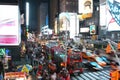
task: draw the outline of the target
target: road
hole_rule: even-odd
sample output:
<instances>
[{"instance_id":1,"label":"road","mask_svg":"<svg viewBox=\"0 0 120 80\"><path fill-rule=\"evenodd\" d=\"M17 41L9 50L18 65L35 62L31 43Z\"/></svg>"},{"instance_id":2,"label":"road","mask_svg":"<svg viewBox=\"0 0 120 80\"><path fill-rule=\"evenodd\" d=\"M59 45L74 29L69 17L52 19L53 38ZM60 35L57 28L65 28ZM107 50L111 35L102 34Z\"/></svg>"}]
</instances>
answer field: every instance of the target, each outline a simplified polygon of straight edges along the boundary
<instances>
[{"instance_id":1,"label":"road","mask_svg":"<svg viewBox=\"0 0 120 80\"><path fill-rule=\"evenodd\" d=\"M71 80L109 80L110 79L109 72L111 71L107 70L101 70L103 71L90 72L85 72L81 74L74 76L71 77Z\"/></svg>"},{"instance_id":2,"label":"road","mask_svg":"<svg viewBox=\"0 0 120 80\"><path fill-rule=\"evenodd\" d=\"M71 75L71 80L109 80L110 78L109 74L111 69L110 66L106 66L106 67L103 68L105 69L98 71L91 71L87 69L84 69L84 72L81 74L76 75L72 76ZM15 62L18 64L25 64L26 62L26 60L22 58L20 62ZM35 75L31 75L33 76L29 76L28 80L36 80L35 77ZM29 64L29 60L27 63Z\"/></svg>"}]
</instances>

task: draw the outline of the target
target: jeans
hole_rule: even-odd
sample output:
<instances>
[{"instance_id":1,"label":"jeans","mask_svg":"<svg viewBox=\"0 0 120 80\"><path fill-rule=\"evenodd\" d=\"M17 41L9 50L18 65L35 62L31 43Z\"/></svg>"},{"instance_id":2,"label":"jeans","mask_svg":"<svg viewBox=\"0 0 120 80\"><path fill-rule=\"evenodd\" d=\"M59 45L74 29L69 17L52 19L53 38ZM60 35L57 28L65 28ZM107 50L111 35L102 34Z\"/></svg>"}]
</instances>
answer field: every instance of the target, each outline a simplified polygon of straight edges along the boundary
<instances>
[{"instance_id":1,"label":"jeans","mask_svg":"<svg viewBox=\"0 0 120 80\"><path fill-rule=\"evenodd\" d=\"M3 76L4 75L0 74L0 80L3 80Z\"/></svg>"}]
</instances>

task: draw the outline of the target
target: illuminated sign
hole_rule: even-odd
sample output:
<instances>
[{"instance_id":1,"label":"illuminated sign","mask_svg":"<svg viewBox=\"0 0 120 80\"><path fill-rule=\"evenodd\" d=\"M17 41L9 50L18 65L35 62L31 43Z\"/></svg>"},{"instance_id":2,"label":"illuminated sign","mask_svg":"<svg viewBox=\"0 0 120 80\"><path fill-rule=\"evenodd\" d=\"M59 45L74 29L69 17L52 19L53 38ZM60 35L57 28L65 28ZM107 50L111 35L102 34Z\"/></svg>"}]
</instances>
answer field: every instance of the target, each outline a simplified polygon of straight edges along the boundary
<instances>
[{"instance_id":1,"label":"illuminated sign","mask_svg":"<svg viewBox=\"0 0 120 80\"><path fill-rule=\"evenodd\" d=\"M118 2L115 0L112 2L109 0L107 2L107 3L109 7L109 10L112 16L115 20L118 25L120 26L120 2Z\"/></svg>"},{"instance_id":2,"label":"illuminated sign","mask_svg":"<svg viewBox=\"0 0 120 80\"><path fill-rule=\"evenodd\" d=\"M79 6L78 7L79 11L77 12L86 14L89 13L93 13L93 0L79 0L78 4Z\"/></svg>"},{"instance_id":3,"label":"illuminated sign","mask_svg":"<svg viewBox=\"0 0 120 80\"><path fill-rule=\"evenodd\" d=\"M100 21L100 26L103 26L101 27L106 26L106 14L107 16L106 11L106 4L104 5L100 5L100 14L99 12L100 18L99 17Z\"/></svg>"},{"instance_id":4,"label":"illuminated sign","mask_svg":"<svg viewBox=\"0 0 120 80\"><path fill-rule=\"evenodd\" d=\"M0 56L6 55L5 54L5 48L0 48Z\"/></svg>"},{"instance_id":5,"label":"illuminated sign","mask_svg":"<svg viewBox=\"0 0 120 80\"><path fill-rule=\"evenodd\" d=\"M93 10L93 0L79 0L78 4L79 6L78 7L79 19L82 20L89 18L93 17L92 16Z\"/></svg>"},{"instance_id":6,"label":"illuminated sign","mask_svg":"<svg viewBox=\"0 0 120 80\"><path fill-rule=\"evenodd\" d=\"M24 72L7 72L9 73L5 73L5 80L8 79L12 79L19 80L15 78L19 78L25 78L26 76ZM23 80L24 79L22 79L22 80Z\"/></svg>"},{"instance_id":7,"label":"illuminated sign","mask_svg":"<svg viewBox=\"0 0 120 80\"><path fill-rule=\"evenodd\" d=\"M20 29L20 14L18 5L0 5L0 46L8 46L19 45L21 40L21 37L20 32L21 34Z\"/></svg>"},{"instance_id":8,"label":"illuminated sign","mask_svg":"<svg viewBox=\"0 0 120 80\"><path fill-rule=\"evenodd\" d=\"M69 31L70 32L70 36L69 34L70 38L74 38L79 32L79 20L77 14L75 13L62 12L61 14L60 12L59 19L59 30L62 31Z\"/></svg>"},{"instance_id":9,"label":"illuminated sign","mask_svg":"<svg viewBox=\"0 0 120 80\"><path fill-rule=\"evenodd\" d=\"M94 25L90 25L90 34L96 34L96 26Z\"/></svg>"},{"instance_id":10,"label":"illuminated sign","mask_svg":"<svg viewBox=\"0 0 120 80\"><path fill-rule=\"evenodd\" d=\"M89 27L83 27L85 28L80 28L80 33L88 33L89 31Z\"/></svg>"}]
</instances>

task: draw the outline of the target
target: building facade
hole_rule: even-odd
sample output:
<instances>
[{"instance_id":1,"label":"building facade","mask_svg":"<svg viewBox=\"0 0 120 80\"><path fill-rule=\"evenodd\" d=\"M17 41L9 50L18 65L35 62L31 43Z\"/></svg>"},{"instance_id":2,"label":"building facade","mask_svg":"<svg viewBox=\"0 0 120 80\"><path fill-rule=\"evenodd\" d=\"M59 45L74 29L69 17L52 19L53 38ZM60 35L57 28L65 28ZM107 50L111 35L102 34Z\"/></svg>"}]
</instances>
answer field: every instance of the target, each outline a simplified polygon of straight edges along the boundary
<instances>
[{"instance_id":1,"label":"building facade","mask_svg":"<svg viewBox=\"0 0 120 80\"><path fill-rule=\"evenodd\" d=\"M78 8L78 0L50 0L50 12L49 10L50 18L50 22L49 23L51 28L54 29L56 19L57 20L57 24L56 22L57 26L59 25L59 20L58 22L59 16L59 14L63 12L76 12L77 14Z\"/></svg>"}]
</instances>

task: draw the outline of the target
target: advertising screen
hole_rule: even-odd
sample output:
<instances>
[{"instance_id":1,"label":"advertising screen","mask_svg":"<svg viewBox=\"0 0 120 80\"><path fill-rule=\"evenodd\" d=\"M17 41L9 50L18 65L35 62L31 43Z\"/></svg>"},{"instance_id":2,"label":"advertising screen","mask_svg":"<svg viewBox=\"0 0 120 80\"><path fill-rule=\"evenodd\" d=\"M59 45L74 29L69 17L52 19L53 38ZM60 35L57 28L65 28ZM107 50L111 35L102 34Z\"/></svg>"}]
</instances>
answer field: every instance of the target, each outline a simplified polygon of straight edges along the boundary
<instances>
[{"instance_id":1,"label":"advertising screen","mask_svg":"<svg viewBox=\"0 0 120 80\"><path fill-rule=\"evenodd\" d=\"M78 9L78 13L93 13L93 0L79 0L78 6L79 4Z\"/></svg>"},{"instance_id":2,"label":"advertising screen","mask_svg":"<svg viewBox=\"0 0 120 80\"><path fill-rule=\"evenodd\" d=\"M96 26L94 25L90 25L90 34L96 34Z\"/></svg>"},{"instance_id":3,"label":"advertising screen","mask_svg":"<svg viewBox=\"0 0 120 80\"><path fill-rule=\"evenodd\" d=\"M5 48L0 48L0 56L6 55L5 54Z\"/></svg>"},{"instance_id":4,"label":"advertising screen","mask_svg":"<svg viewBox=\"0 0 120 80\"><path fill-rule=\"evenodd\" d=\"M19 9L18 5L0 5L0 46L15 46L19 45L19 44L21 40L20 33L21 33L20 30L20 17L19 19L20 15Z\"/></svg>"},{"instance_id":5,"label":"advertising screen","mask_svg":"<svg viewBox=\"0 0 120 80\"><path fill-rule=\"evenodd\" d=\"M80 28L80 33L89 33L89 27L83 27L85 28Z\"/></svg>"},{"instance_id":6,"label":"advertising screen","mask_svg":"<svg viewBox=\"0 0 120 80\"><path fill-rule=\"evenodd\" d=\"M102 5L100 5L100 26L103 26L101 27L106 26L106 14L107 16L106 11L106 4Z\"/></svg>"},{"instance_id":7,"label":"advertising screen","mask_svg":"<svg viewBox=\"0 0 120 80\"><path fill-rule=\"evenodd\" d=\"M60 31L66 31L66 30L70 32L70 38L74 38L79 32L79 20L76 13L74 13L62 12L61 14L60 12L59 19L59 25L60 29L59 27Z\"/></svg>"},{"instance_id":8,"label":"advertising screen","mask_svg":"<svg viewBox=\"0 0 120 80\"><path fill-rule=\"evenodd\" d=\"M80 19L83 20L87 18L91 18L92 17L93 9L93 0L77 0L79 1L78 4L78 12L80 15L78 16L81 16Z\"/></svg>"},{"instance_id":9,"label":"advertising screen","mask_svg":"<svg viewBox=\"0 0 120 80\"><path fill-rule=\"evenodd\" d=\"M110 31L120 31L120 1L118 0L107 0L107 15L106 16L107 18L106 21L107 19L106 23L107 21L106 27L107 25L107 30Z\"/></svg>"}]
</instances>

